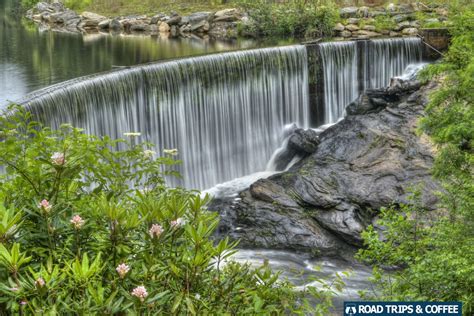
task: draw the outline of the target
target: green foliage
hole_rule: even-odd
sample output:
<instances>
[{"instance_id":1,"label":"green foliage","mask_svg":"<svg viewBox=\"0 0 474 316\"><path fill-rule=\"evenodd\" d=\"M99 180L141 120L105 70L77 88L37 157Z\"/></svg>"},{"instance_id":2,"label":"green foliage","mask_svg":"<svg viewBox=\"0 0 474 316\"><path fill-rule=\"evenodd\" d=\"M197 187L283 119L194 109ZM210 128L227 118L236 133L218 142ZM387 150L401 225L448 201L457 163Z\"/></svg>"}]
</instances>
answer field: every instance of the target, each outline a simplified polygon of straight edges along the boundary
<instances>
[{"instance_id":1,"label":"green foliage","mask_svg":"<svg viewBox=\"0 0 474 316\"><path fill-rule=\"evenodd\" d=\"M387 15L379 15L374 18L374 22L373 25L375 26L376 30L376 31L387 30L391 30L396 27L397 23L391 17Z\"/></svg>"},{"instance_id":2,"label":"green foliage","mask_svg":"<svg viewBox=\"0 0 474 316\"><path fill-rule=\"evenodd\" d=\"M0 165L4 168L0 184L0 314L68 314L91 315L99 314L248 315L277 315L287 313L324 315L328 310L333 287L328 286L319 291L310 287L303 291L296 291L292 285L279 279L266 264L256 269L229 260L237 244L226 239L216 242L211 238L218 224L218 214L206 211L207 197L203 198L198 193L165 186L163 177L174 175L170 169L176 162L171 150L166 157L155 157L150 144L142 143L132 134L129 140L114 140L86 135L80 130L64 124L59 130L51 130L33 121L31 115L15 107L7 116L0 116ZM322 303L312 307L308 300L309 296Z\"/></svg>"},{"instance_id":3,"label":"green foliage","mask_svg":"<svg viewBox=\"0 0 474 316\"><path fill-rule=\"evenodd\" d=\"M21 0L21 2L20 2L22 7L26 9L30 9L31 8L39 2L41 1L39 0Z\"/></svg>"},{"instance_id":4,"label":"green foliage","mask_svg":"<svg viewBox=\"0 0 474 316\"><path fill-rule=\"evenodd\" d=\"M79 11L79 12L84 10L86 8L92 4L93 0L65 0L64 3L65 6L73 10Z\"/></svg>"},{"instance_id":5,"label":"green foliage","mask_svg":"<svg viewBox=\"0 0 474 316\"><path fill-rule=\"evenodd\" d=\"M474 133L474 32L474 5L470 4L451 17L452 25L450 31L453 36L451 45L442 62L429 66L421 75L424 82L431 79L438 82L439 87L430 97L430 101L426 109L427 114L421 121L421 131L427 133L438 147L432 174L442 183L444 190L439 194L441 202L435 218L431 218L419 205L420 197L415 197L412 204L382 211L379 224L384 227L383 239L379 239L378 232L371 226L363 235L366 247L358 253L360 258L374 264L376 281L381 291L383 300L426 300L449 301L459 300L464 303L463 310L464 315L471 315L474 311L474 185L473 177L474 155L473 145ZM388 266L396 267L396 271L385 273L383 268Z\"/></svg>"},{"instance_id":6,"label":"green foliage","mask_svg":"<svg viewBox=\"0 0 474 316\"><path fill-rule=\"evenodd\" d=\"M312 38L327 36L331 36L334 25L339 21L339 12L335 4L331 1L307 1L301 0L282 3L274 3L263 0L241 0L240 5L249 15L250 19L249 23L244 26L244 32L258 36L290 36Z\"/></svg>"}]
</instances>

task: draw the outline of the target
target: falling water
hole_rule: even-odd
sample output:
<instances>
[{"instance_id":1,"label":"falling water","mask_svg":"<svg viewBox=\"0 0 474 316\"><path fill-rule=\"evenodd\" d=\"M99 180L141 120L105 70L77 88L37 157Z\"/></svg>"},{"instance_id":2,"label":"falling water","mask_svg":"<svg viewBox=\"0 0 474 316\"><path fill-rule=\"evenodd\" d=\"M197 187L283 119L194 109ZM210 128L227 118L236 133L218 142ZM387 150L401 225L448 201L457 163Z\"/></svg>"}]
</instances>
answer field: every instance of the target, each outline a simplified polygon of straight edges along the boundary
<instances>
[{"instance_id":1,"label":"falling water","mask_svg":"<svg viewBox=\"0 0 474 316\"><path fill-rule=\"evenodd\" d=\"M225 181L263 170L272 154L281 144L283 127L291 122L308 128L308 80L306 47L298 45L285 47L251 50L211 55L146 65L95 76L81 78L47 88L30 95L23 103L44 123L54 128L65 122L84 128L87 133L98 135L108 135L114 138L123 137L123 132L141 132L140 140L154 143L159 150L176 147L183 162L179 169L183 180L173 179L169 185L180 185L188 188L205 189Z\"/></svg>"},{"instance_id":2,"label":"falling water","mask_svg":"<svg viewBox=\"0 0 474 316\"><path fill-rule=\"evenodd\" d=\"M375 39L371 41L368 57L369 61L369 65L367 65L370 83L369 88L378 88L386 86L390 83L390 78L401 75L405 69L409 64L421 62L422 56L422 42L420 38L393 38L389 39Z\"/></svg>"},{"instance_id":3,"label":"falling water","mask_svg":"<svg viewBox=\"0 0 474 316\"><path fill-rule=\"evenodd\" d=\"M333 42L331 43L324 43L320 44L320 52L323 68L325 86L324 87L325 117L324 124L333 123L343 115L345 107L357 97L359 93L358 88L358 66L357 49L356 42Z\"/></svg>"},{"instance_id":4,"label":"falling water","mask_svg":"<svg viewBox=\"0 0 474 316\"><path fill-rule=\"evenodd\" d=\"M400 75L409 64L421 62L422 56L422 41L418 38L393 38L389 39L376 39L368 41L336 42L323 43L319 45L321 60L323 68L325 124L334 123L343 116L345 107L367 88L380 88L388 85L392 77Z\"/></svg>"}]
</instances>

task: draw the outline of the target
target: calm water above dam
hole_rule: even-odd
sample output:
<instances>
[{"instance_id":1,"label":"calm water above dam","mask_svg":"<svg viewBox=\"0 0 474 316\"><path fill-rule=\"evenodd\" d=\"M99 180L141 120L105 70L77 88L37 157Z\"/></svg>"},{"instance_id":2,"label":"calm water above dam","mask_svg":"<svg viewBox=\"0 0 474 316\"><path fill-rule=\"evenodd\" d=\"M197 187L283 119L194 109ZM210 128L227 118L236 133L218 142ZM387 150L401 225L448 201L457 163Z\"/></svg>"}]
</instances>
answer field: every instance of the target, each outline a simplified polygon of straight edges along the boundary
<instances>
[{"instance_id":1,"label":"calm water above dam","mask_svg":"<svg viewBox=\"0 0 474 316\"><path fill-rule=\"evenodd\" d=\"M9 101L15 101L32 91L63 81L85 75L109 70L116 66L127 66L173 58L233 50L252 48L282 44L277 41L263 43L251 40L220 41L211 39L189 38L182 38L170 39L148 36L114 36L106 34L92 34L83 36L75 34L66 34L50 32L39 32L36 26L21 18L17 0L1 0L0 5L0 109Z\"/></svg>"}]
</instances>

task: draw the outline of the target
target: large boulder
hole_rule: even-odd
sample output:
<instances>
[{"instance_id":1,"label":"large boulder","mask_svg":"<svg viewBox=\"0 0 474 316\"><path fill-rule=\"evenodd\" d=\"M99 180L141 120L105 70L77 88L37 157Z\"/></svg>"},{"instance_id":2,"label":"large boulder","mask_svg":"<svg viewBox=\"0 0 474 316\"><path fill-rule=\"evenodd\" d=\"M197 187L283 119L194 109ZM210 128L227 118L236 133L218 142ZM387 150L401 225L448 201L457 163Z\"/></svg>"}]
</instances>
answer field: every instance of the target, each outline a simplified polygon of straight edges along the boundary
<instances>
[{"instance_id":1,"label":"large boulder","mask_svg":"<svg viewBox=\"0 0 474 316\"><path fill-rule=\"evenodd\" d=\"M410 28L405 28L402 30L402 34L404 35L407 35L412 36L418 34L418 29L413 27L408 27Z\"/></svg>"},{"instance_id":2,"label":"large boulder","mask_svg":"<svg viewBox=\"0 0 474 316\"><path fill-rule=\"evenodd\" d=\"M437 198L434 192L441 188L432 178L430 170L433 163L434 148L416 134L417 123L427 102L427 95L436 88L432 86L420 88L419 83L397 80L384 90L375 92L370 97L384 100L387 104L376 111L363 115L351 115L319 134L317 148L287 171L256 182L248 189L240 192L239 197L217 198L210 204L209 209L218 211L221 215L217 236L240 240L240 246L295 250L316 254L349 257L361 244L360 232L372 222L381 208L396 203L408 203L409 187L418 184L423 184L421 191L421 206L429 210L435 208Z\"/></svg>"},{"instance_id":3,"label":"large boulder","mask_svg":"<svg viewBox=\"0 0 474 316\"><path fill-rule=\"evenodd\" d=\"M177 14L174 14L169 18L164 21L165 22L170 26L177 25L179 25L182 19L182 17Z\"/></svg>"},{"instance_id":4,"label":"large boulder","mask_svg":"<svg viewBox=\"0 0 474 316\"><path fill-rule=\"evenodd\" d=\"M289 137L288 146L292 149L298 154L302 155L307 154L311 154L315 152L319 143L318 133L311 129L303 130L305 129L296 129Z\"/></svg>"},{"instance_id":5,"label":"large boulder","mask_svg":"<svg viewBox=\"0 0 474 316\"><path fill-rule=\"evenodd\" d=\"M343 18L353 18L358 16L358 7L343 7L345 8L341 8L339 12L342 19Z\"/></svg>"},{"instance_id":6,"label":"large boulder","mask_svg":"<svg viewBox=\"0 0 474 316\"><path fill-rule=\"evenodd\" d=\"M239 20L241 16L240 12L237 9L233 8L231 9L226 9L218 11L214 14L214 18L213 21L216 22L233 22Z\"/></svg>"},{"instance_id":7,"label":"large boulder","mask_svg":"<svg viewBox=\"0 0 474 316\"><path fill-rule=\"evenodd\" d=\"M84 11L81 15L82 20L80 24L80 27L85 28L97 28L99 24L100 23L105 20L107 20L107 17L91 12Z\"/></svg>"}]
</instances>

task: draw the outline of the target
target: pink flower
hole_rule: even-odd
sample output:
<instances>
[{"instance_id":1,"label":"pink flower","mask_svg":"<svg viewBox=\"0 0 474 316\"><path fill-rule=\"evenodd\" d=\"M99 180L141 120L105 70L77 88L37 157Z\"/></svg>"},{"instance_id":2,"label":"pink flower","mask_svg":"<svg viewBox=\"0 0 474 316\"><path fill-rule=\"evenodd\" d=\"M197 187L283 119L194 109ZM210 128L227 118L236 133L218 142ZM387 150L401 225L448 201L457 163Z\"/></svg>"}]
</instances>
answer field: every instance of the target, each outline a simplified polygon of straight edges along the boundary
<instances>
[{"instance_id":1,"label":"pink flower","mask_svg":"<svg viewBox=\"0 0 474 316\"><path fill-rule=\"evenodd\" d=\"M85 221L78 215L74 215L70 221L70 222L74 227L75 229L79 229L84 225Z\"/></svg>"},{"instance_id":2,"label":"pink flower","mask_svg":"<svg viewBox=\"0 0 474 316\"><path fill-rule=\"evenodd\" d=\"M162 226L157 224L153 224L149 230L149 233L151 237L152 238L158 237L157 238L162 234L163 230Z\"/></svg>"},{"instance_id":3,"label":"pink flower","mask_svg":"<svg viewBox=\"0 0 474 316\"><path fill-rule=\"evenodd\" d=\"M28 303L26 301L22 301L21 300L20 305L25 305Z\"/></svg>"},{"instance_id":4,"label":"pink flower","mask_svg":"<svg viewBox=\"0 0 474 316\"><path fill-rule=\"evenodd\" d=\"M50 204L48 200L44 199L38 204L38 208L39 208L43 210L47 213L49 213L52 207L52 205Z\"/></svg>"},{"instance_id":5,"label":"pink flower","mask_svg":"<svg viewBox=\"0 0 474 316\"><path fill-rule=\"evenodd\" d=\"M10 291L16 292L20 289L17 287L13 287L9 289L12 290Z\"/></svg>"},{"instance_id":6,"label":"pink flower","mask_svg":"<svg viewBox=\"0 0 474 316\"><path fill-rule=\"evenodd\" d=\"M55 152L51 157L52 163L56 165L63 165L65 162L65 158L64 154L59 152Z\"/></svg>"},{"instance_id":7,"label":"pink flower","mask_svg":"<svg viewBox=\"0 0 474 316\"><path fill-rule=\"evenodd\" d=\"M143 286L139 286L135 288L134 288L132 292L131 291L131 295L136 297L140 299L141 302L143 302L148 295L148 293L145 287Z\"/></svg>"},{"instance_id":8,"label":"pink flower","mask_svg":"<svg viewBox=\"0 0 474 316\"><path fill-rule=\"evenodd\" d=\"M127 273L129 272L130 268L129 266L124 263L118 265L116 269L117 273L119 274L120 278L124 278Z\"/></svg>"},{"instance_id":9,"label":"pink flower","mask_svg":"<svg viewBox=\"0 0 474 316\"><path fill-rule=\"evenodd\" d=\"M43 278L41 277L40 277L35 281L35 285L39 288L43 287L45 284L45 282Z\"/></svg>"},{"instance_id":10,"label":"pink flower","mask_svg":"<svg viewBox=\"0 0 474 316\"><path fill-rule=\"evenodd\" d=\"M185 225L185 220L182 218L177 218L177 219L170 222L171 227L173 228L177 228Z\"/></svg>"}]
</instances>

